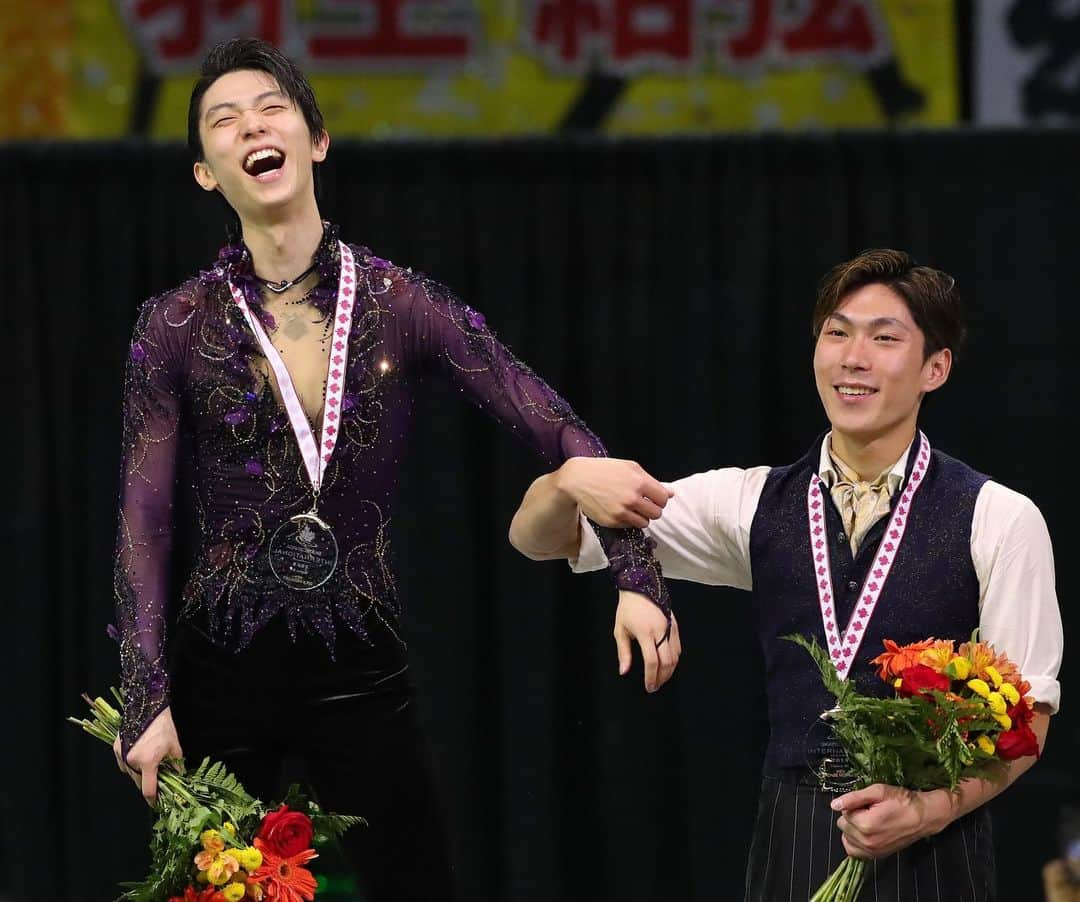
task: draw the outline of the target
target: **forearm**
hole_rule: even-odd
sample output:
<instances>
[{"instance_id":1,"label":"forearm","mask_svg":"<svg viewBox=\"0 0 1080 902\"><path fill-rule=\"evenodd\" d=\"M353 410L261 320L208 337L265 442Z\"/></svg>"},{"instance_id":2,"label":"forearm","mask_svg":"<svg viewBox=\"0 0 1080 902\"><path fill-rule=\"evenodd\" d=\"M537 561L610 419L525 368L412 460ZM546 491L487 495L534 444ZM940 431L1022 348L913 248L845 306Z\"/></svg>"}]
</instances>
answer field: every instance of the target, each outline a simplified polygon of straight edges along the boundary
<instances>
[{"instance_id":1,"label":"forearm","mask_svg":"<svg viewBox=\"0 0 1080 902\"><path fill-rule=\"evenodd\" d=\"M511 543L520 553L533 560L567 559L576 556L580 538L580 521L577 503L561 483L561 469L537 478L530 486L512 520L509 537Z\"/></svg>"},{"instance_id":2,"label":"forearm","mask_svg":"<svg viewBox=\"0 0 1080 902\"><path fill-rule=\"evenodd\" d=\"M1006 776L1000 780L969 779L963 782L953 792L943 789L921 793L925 806L928 834L939 832L951 823L990 801L1010 786L1033 766L1037 759L1033 755L1010 761ZM1045 744L1050 716L1044 706L1036 705L1031 727L1037 738L1041 754Z\"/></svg>"}]
</instances>

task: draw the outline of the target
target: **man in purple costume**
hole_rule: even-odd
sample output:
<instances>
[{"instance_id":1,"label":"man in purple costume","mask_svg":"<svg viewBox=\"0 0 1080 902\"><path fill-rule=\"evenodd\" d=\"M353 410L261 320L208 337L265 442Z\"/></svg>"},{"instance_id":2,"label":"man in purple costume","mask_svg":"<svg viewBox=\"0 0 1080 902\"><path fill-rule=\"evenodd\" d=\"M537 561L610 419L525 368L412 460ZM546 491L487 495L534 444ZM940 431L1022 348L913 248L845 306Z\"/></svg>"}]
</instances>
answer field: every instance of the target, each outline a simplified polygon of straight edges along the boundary
<instances>
[{"instance_id":1,"label":"man in purple costume","mask_svg":"<svg viewBox=\"0 0 1080 902\"><path fill-rule=\"evenodd\" d=\"M986 803L1025 772L1036 758L1013 760L1004 783L967 780L956 791L917 792L880 784L844 793L824 763L830 747L818 716L833 705L808 654L780 637L793 633L815 636L831 653L839 671L863 692L882 695L892 692L870 663L886 638L905 644L933 636L965 642L973 629L1013 661L1030 684L1036 711L1031 726L1041 748L1061 694L1057 677L1063 645L1050 539L1040 511L1030 500L930 447L916 426L922 399L945 384L965 333L954 279L895 250L873 250L834 268L822 282L813 316L815 381L832 431L819 438L800 461L787 467L721 468L672 482L673 498L648 529L667 577L753 590L759 642L764 653L770 734L746 880L747 900L806 900L847 854L873 861L860 900L987 900L995 897L993 848ZM511 528L511 541L533 559L569 558L577 570L597 569L606 560L573 500L581 482L619 492L625 472L620 461L572 460L530 486Z\"/></svg>"},{"instance_id":2,"label":"man in purple costume","mask_svg":"<svg viewBox=\"0 0 1080 902\"><path fill-rule=\"evenodd\" d=\"M388 548L391 510L416 379L431 371L450 381L554 465L576 456L604 456L604 447L558 395L499 343L480 314L428 278L337 240L337 229L319 217L313 167L326 158L330 141L310 86L292 62L264 42L238 38L210 51L189 101L188 139L199 186L223 194L241 229L210 270L143 305L134 333L126 375L122 475L115 581L126 711L115 756L150 801L156 797L156 768L164 756L222 758L256 796L271 797L283 759L301 756L316 796L326 808L363 815L371 826L347 832L344 848L369 900L449 899L454 891L424 741L418 729ZM641 644L649 690L670 678L681 646L661 575L640 526L658 515L670 494L637 467L628 492L580 482L574 503L591 516L620 592L619 615L627 636ZM201 540L179 604L173 602L169 582L177 459L189 442L192 447Z\"/></svg>"}]
</instances>

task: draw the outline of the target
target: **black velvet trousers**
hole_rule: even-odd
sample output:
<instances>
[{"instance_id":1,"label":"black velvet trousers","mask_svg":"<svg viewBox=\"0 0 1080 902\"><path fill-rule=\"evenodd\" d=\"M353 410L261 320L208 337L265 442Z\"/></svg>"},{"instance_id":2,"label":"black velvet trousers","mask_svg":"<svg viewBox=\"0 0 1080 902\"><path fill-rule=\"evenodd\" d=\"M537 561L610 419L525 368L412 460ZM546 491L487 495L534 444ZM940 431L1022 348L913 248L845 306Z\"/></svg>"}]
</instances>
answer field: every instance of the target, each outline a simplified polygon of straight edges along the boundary
<instances>
[{"instance_id":1,"label":"black velvet trousers","mask_svg":"<svg viewBox=\"0 0 1080 902\"><path fill-rule=\"evenodd\" d=\"M224 761L250 793L268 802L280 798L290 782L298 782L324 810L363 816L369 824L348 829L341 842L342 853L353 868L363 902L431 902L454 899L443 817L434 784L427 745L416 717L413 686L402 647L387 633L375 633L373 649L343 630L339 636L334 662L322 642L300 632L294 645L281 617L257 634L250 646L238 654L218 648L193 626L181 625L172 651L173 713L185 759L193 766L205 756Z\"/></svg>"}]
</instances>

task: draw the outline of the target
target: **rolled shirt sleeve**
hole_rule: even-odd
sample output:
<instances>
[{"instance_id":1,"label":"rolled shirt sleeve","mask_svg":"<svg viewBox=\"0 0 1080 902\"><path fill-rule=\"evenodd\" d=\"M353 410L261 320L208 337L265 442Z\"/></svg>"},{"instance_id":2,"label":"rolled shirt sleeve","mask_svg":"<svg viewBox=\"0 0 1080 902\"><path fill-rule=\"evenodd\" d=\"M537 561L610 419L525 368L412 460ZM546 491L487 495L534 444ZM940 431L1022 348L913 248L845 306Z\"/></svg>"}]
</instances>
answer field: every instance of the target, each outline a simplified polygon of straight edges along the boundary
<instances>
[{"instance_id":1,"label":"rolled shirt sleeve","mask_svg":"<svg viewBox=\"0 0 1080 902\"><path fill-rule=\"evenodd\" d=\"M1045 520L1036 505L1025 496L990 480L983 487L976 501L971 534L972 557L980 588L980 638L1011 659L1031 686L1030 695L1056 713L1060 704L1060 684L1057 678L1063 656L1063 630L1056 590L1052 546Z\"/></svg>"},{"instance_id":2,"label":"rolled shirt sleeve","mask_svg":"<svg viewBox=\"0 0 1080 902\"><path fill-rule=\"evenodd\" d=\"M655 544L654 552L666 578L687 580L709 585L720 585L749 590L752 586L749 546L750 530L769 467L758 467L750 469L726 468L699 473L665 484L675 494L667 503L660 518L651 522L644 532ZM587 572L607 568L607 561L603 549L585 518L581 517L580 542L577 557L569 561L574 572Z\"/></svg>"}]
</instances>

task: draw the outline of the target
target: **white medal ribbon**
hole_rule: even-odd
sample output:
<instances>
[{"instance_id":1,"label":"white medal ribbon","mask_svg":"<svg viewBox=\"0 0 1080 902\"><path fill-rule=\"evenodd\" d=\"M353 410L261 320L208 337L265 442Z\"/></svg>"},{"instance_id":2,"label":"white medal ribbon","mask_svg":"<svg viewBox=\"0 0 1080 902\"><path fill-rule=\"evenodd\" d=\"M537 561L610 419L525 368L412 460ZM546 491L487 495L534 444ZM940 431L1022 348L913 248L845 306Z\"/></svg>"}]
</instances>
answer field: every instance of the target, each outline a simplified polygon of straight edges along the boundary
<instances>
[{"instance_id":1,"label":"white medal ribbon","mask_svg":"<svg viewBox=\"0 0 1080 902\"><path fill-rule=\"evenodd\" d=\"M930 445L924 434L919 431L920 444L910 477L893 512L891 520L878 548L846 627L842 635L837 629L830 561L824 523L824 491L817 473L811 476L807 499L812 562L815 570L820 609L831 659L841 680L846 679L891 569L907 526L908 516L914 496L922 484L929 461Z\"/></svg>"},{"instance_id":2,"label":"white medal ribbon","mask_svg":"<svg viewBox=\"0 0 1080 902\"><path fill-rule=\"evenodd\" d=\"M355 300L356 285L353 254L346 244L339 242L341 263L334 326L334 339L329 360L321 430L321 447L317 447L307 418L287 369L279 353L270 340L257 316L251 311L241 291L230 281L229 286L235 302L244 315L272 368L316 498L319 494L324 473L332 455L338 433L349 335Z\"/></svg>"}]
</instances>

